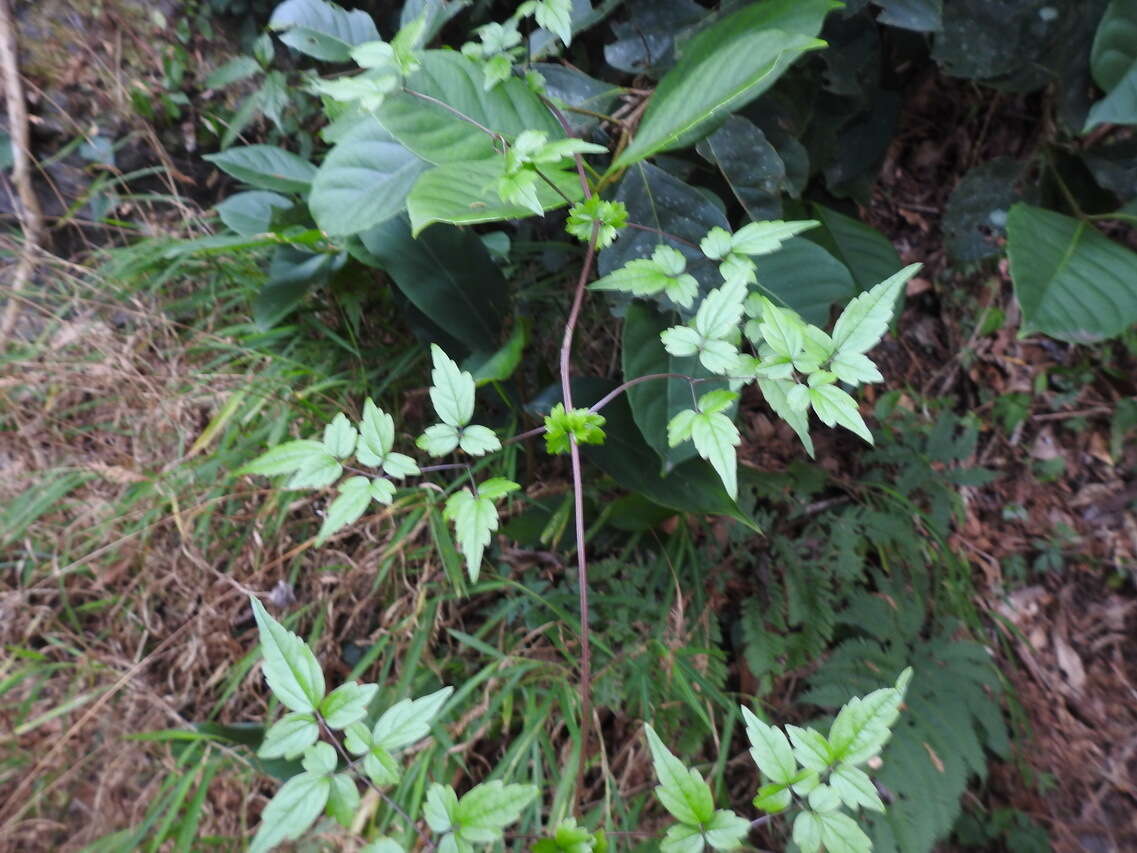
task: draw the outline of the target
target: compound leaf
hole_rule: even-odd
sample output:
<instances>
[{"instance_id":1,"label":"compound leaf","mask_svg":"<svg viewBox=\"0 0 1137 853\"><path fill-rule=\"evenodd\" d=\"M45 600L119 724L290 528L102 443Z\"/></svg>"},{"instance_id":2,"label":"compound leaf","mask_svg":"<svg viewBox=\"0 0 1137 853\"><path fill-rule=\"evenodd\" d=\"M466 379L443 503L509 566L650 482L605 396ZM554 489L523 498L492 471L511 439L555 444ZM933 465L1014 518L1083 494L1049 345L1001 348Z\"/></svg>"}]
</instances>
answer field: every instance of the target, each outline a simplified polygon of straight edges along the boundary
<instances>
[{"instance_id":1,"label":"compound leaf","mask_svg":"<svg viewBox=\"0 0 1137 853\"><path fill-rule=\"evenodd\" d=\"M263 670L269 686L275 696L289 709L299 712L315 712L324 696L325 686L323 673L312 652L301 638L286 629L268 614L257 598L250 596L250 601L259 631L263 657Z\"/></svg>"}]
</instances>

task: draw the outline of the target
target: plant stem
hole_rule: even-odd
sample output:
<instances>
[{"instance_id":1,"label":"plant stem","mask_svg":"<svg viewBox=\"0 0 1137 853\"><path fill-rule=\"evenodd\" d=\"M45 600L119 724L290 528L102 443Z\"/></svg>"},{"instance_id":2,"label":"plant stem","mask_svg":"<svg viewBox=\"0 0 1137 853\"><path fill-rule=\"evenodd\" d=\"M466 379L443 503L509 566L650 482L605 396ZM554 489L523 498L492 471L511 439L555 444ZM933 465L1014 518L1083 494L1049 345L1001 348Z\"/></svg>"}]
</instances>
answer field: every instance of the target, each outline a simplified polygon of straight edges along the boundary
<instances>
[{"instance_id":1,"label":"plant stem","mask_svg":"<svg viewBox=\"0 0 1137 853\"><path fill-rule=\"evenodd\" d=\"M637 377L621 384L604 396L598 401L588 408L590 412L598 412L618 396L634 386L647 381L662 379L682 379L692 382L706 381L685 374L671 373L656 373Z\"/></svg>"},{"instance_id":2,"label":"plant stem","mask_svg":"<svg viewBox=\"0 0 1137 853\"><path fill-rule=\"evenodd\" d=\"M697 244L687 240L675 234L654 227L632 222L627 222L625 227L654 233L670 240L684 244L693 248L700 248Z\"/></svg>"}]
</instances>

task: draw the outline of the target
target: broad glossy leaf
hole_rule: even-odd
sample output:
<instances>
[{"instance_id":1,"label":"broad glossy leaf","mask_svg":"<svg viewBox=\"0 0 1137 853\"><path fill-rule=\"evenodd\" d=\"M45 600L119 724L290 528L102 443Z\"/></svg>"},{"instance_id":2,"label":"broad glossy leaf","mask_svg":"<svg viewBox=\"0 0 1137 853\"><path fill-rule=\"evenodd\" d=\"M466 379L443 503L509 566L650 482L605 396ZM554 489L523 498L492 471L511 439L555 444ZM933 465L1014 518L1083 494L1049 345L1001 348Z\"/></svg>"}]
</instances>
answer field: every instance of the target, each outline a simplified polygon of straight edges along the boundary
<instances>
[{"instance_id":1,"label":"broad glossy leaf","mask_svg":"<svg viewBox=\"0 0 1137 853\"><path fill-rule=\"evenodd\" d=\"M393 139L376 120L368 119L355 127L336 144L322 163L312 184L309 203L312 214L320 228L334 236L346 236L368 229L401 213L405 206L412 187L429 165Z\"/></svg>"},{"instance_id":2,"label":"broad glossy leaf","mask_svg":"<svg viewBox=\"0 0 1137 853\"><path fill-rule=\"evenodd\" d=\"M412 232L417 235L430 224L438 222L465 225L503 220L527 218L534 215L534 211L525 206L503 202L497 193L498 181L504 176L505 162L501 156L486 160L448 163L430 169L418 176L405 201L412 225ZM559 190L559 192L541 179L533 187L538 205L545 211L566 205L566 196L574 202L582 198L583 192L576 173L542 166L541 171Z\"/></svg>"},{"instance_id":3,"label":"broad glossy leaf","mask_svg":"<svg viewBox=\"0 0 1137 853\"><path fill-rule=\"evenodd\" d=\"M276 7L269 22L270 29L277 30L283 43L317 59L333 62L349 62L351 48L356 45L381 39L371 17L364 11L348 11L336 4L322 0L286 0Z\"/></svg>"},{"instance_id":4,"label":"broad glossy leaf","mask_svg":"<svg viewBox=\"0 0 1137 853\"><path fill-rule=\"evenodd\" d=\"M718 167L731 190L752 220L760 221L780 218L782 214L781 193L786 186L786 168L782 160L761 129L742 116L731 116L722 126L695 146L699 154Z\"/></svg>"},{"instance_id":5,"label":"broad glossy leaf","mask_svg":"<svg viewBox=\"0 0 1137 853\"><path fill-rule=\"evenodd\" d=\"M284 196L268 191L246 191L229 196L215 208L223 223L234 232L245 236L264 233L270 231L274 214L278 211L288 210L294 206L294 202Z\"/></svg>"},{"instance_id":6,"label":"broad glossy leaf","mask_svg":"<svg viewBox=\"0 0 1137 853\"><path fill-rule=\"evenodd\" d=\"M667 425L674 416L693 405L691 385L686 379L676 378L645 382L628 389L626 396L636 423L645 439L663 461L661 473L664 477L680 464L698 455L692 443L685 443L672 447L668 442ZM669 354L658 336L671 325L670 320L650 305L637 301L630 305L624 319L621 353L624 381L655 373L671 373L705 379L713 375L693 356L680 357ZM728 386L726 380L699 383L698 389L703 392Z\"/></svg>"},{"instance_id":7,"label":"broad glossy leaf","mask_svg":"<svg viewBox=\"0 0 1137 853\"><path fill-rule=\"evenodd\" d=\"M951 194L944 214L943 225L946 247L955 261L965 263L971 263L1001 254L1007 216L1012 205L1025 199L1017 186L1028 163L1007 157L999 157L968 170Z\"/></svg>"},{"instance_id":8,"label":"broad glossy leaf","mask_svg":"<svg viewBox=\"0 0 1137 853\"><path fill-rule=\"evenodd\" d=\"M1104 98L1093 105L1087 117L1083 132L1088 132L1099 125L1106 124L1132 125L1137 124L1137 61L1135 61L1118 83Z\"/></svg>"},{"instance_id":9,"label":"broad glossy leaf","mask_svg":"<svg viewBox=\"0 0 1137 853\"><path fill-rule=\"evenodd\" d=\"M346 252L330 253L305 251L289 246L280 246L274 251L269 268L269 278L255 297L253 305L253 316L259 328L264 329L270 328L300 306L310 291L326 282L343 268L347 260Z\"/></svg>"},{"instance_id":10,"label":"broad glossy leaf","mask_svg":"<svg viewBox=\"0 0 1137 853\"><path fill-rule=\"evenodd\" d=\"M1106 238L1091 225L1061 214L1024 204L1012 207L1008 223L1008 251L1016 295L1023 312L1023 333L1038 332L1075 343L1087 343L1115 336L1137 321L1137 254Z\"/></svg>"},{"instance_id":11,"label":"broad glossy leaf","mask_svg":"<svg viewBox=\"0 0 1137 853\"><path fill-rule=\"evenodd\" d=\"M866 224L815 203L812 207L813 213L822 224L821 228L808 232L808 237L821 245L848 268L858 288L864 292L894 273L902 266L902 262L894 247L882 234Z\"/></svg>"},{"instance_id":12,"label":"broad glossy leaf","mask_svg":"<svg viewBox=\"0 0 1137 853\"><path fill-rule=\"evenodd\" d=\"M322 671L312 652L299 637L285 628L269 615L256 597L250 597L253 613L258 626L263 657L263 670L269 686L275 696L289 709L299 712L311 712L316 710L324 695L325 684Z\"/></svg>"},{"instance_id":13,"label":"broad glossy leaf","mask_svg":"<svg viewBox=\"0 0 1137 853\"><path fill-rule=\"evenodd\" d=\"M537 63L532 66L545 79L545 94L558 105L578 108L605 115L623 92L623 88L591 77L573 68L551 63ZM582 113L569 111L565 116L574 133L583 135L598 124L599 119Z\"/></svg>"},{"instance_id":14,"label":"broad glossy leaf","mask_svg":"<svg viewBox=\"0 0 1137 853\"><path fill-rule=\"evenodd\" d=\"M1129 72L1137 59L1137 4L1130 0L1111 0L1099 24L1094 38L1091 55L1091 72L1095 83L1105 92L1112 92Z\"/></svg>"},{"instance_id":15,"label":"broad glossy leaf","mask_svg":"<svg viewBox=\"0 0 1137 853\"><path fill-rule=\"evenodd\" d=\"M323 812L330 793L332 779L328 776L319 776L308 773L301 773L284 783L263 810L259 828L249 847L250 853L265 853L284 841L297 838L305 832Z\"/></svg>"},{"instance_id":16,"label":"broad glossy leaf","mask_svg":"<svg viewBox=\"0 0 1137 853\"><path fill-rule=\"evenodd\" d=\"M471 351L483 350L499 341L502 317L508 305L507 286L504 277L477 236L449 225L434 225L413 239L408 220L398 217L360 234L359 238L372 257L380 263L400 289L423 314Z\"/></svg>"},{"instance_id":17,"label":"broad glossy leaf","mask_svg":"<svg viewBox=\"0 0 1137 853\"><path fill-rule=\"evenodd\" d=\"M552 115L522 80L511 77L487 92L483 87L483 74L479 65L456 51L425 51L421 56L421 67L406 80L406 88L435 100L429 101L411 94L401 93L387 98L375 114L381 124L401 143L420 157L434 164L491 159L495 154L494 141L487 133L435 102L441 101L483 127L512 139L525 130L543 131L552 139L562 138L564 133Z\"/></svg>"},{"instance_id":18,"label":"broad glossy leaf","mask_svg":"<svg viewBox=\"0 0 1137 853\"><path fill-rule=\"evenodd\" d=\"M634 259L650 257L661 242L681 252L688 260L687 271L699 281L704 293L722 282L715 263L710 262L696 246L711 228L718 227L728 230L729 224L721 208L700 191L648 163L639 163L630 168L621 181L614 199L626 204L629 220L664 233L625 228L614 243L599 253L598 266L601 275L607 275ZM679 237L683 242L671 239L670 234Z\"/></svg>"},{"instance_id":19,"label":"broad glossy leaf","mask_svg":"<svg viewBox=\"0 0 1137 853\"><path fill-rule=\"evenodd\" d=\"M206 155L205 159L239 180L258 188L283 192L307 193L317 169L304 159L280 147L260 144L233 147L219 153Z\"/></svg>"},{"instance_id":20,"label":"broad glossy leaf","mask_svg":"<svg viewBox=\"0 0 1137 853\"><path fill-rule=\"evenodd\" d=\"M775 1L757 12L744 8L724 18L685 44L680 62L664 76L649 103L632 144L615 161L612 168L623 168L664 150L690 145L729 115L767 90L800 54L826 45L814 36L820 29L821 22L833 5L825 0L800 0L795 4ZM796 22L806 30L793 29Z\"/></svg>"},{"instance_id":21,"label":"broad glossy leaf","mask_svg":"<svg viewBox=\"0 0 1137 853\"><path fill-rule=\"evenodd\" d=\"M828 325L831 305L847 302L855 293L856 287L847 267L816 243L801 237L789 239L777 252L757 258L757 289L770 297L771 301L795 310L807 322L820 326Z\"/></svg>"},{"instance_id":22,"label":"broad glossy leaf","mask_svg":"<svg viewBox=\"0 0 1137 853\"><path fill-rule=\"evenodd\" d=\"M513 375L520 363L529 334L529 321L524 317L520 317L516 320L512 333L504 345L496 351L491 353L483 352L475 353L463 363L463 367L473 376L476 386L480 387L488 383L504 381Z\"/></svg>"}]
</instances>

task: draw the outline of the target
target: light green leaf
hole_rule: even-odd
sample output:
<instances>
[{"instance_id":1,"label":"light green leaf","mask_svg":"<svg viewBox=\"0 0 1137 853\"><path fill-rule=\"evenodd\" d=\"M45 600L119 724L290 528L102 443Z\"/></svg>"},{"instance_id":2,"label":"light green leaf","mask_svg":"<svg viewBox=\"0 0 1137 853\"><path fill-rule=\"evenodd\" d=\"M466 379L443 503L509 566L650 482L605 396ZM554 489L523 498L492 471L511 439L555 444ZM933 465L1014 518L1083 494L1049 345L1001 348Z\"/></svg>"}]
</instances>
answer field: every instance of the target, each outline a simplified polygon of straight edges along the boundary
<instances>
[{"instance_id":1,"label":"light green leaf","mask_svg":"<svg viewBox=\"0 0 1137 853\"><path fill-rule=\"evenodd\" d=\"M294 205L293 201L277 193L257 190L237 193L230 196L215 206L216 211L225 225L238 234L249 236L271 231L273 217L276 212L291 209Z\"/></svg>"},{"instance_id":2,"label":"light green leaf","mask_svg":"<svg viewBox=\"0 0 1137 853\"><path fill-rule=\"evenodd\" d=\"M872 434L863 420L856 402L851 396L832 383L810 388L808 394L810 404L822 422L831 427L836 423L855 433L870 444L874 443Z\"/></svg>"},{"instance_id":3,"label":"light green leaf","mask_svg":"<svg viewBox=\"0 0 1137 853\"><path fill-rule=\"evenodd\" d=\"M355 428L343 413L338 413L325 428L323 436L323 444L328 453L339 459L344 459L352 455L354 451L358 435Z\"/></svg>"},{"instance_id":4,"label":"light green leaf","mask_svg":"<svg viewBox=\"0 0 1137 853\"><path fill-rule=\"evenodd\" d=\"M372 498L381 504L388 505L392 503L395 493L395 487L390 481L383 478L376 478L371 480L369 487L370 494ZM401 454L390 454L393 456L401 456Z\"/></svg>"},{"instance_id":5,"label":"light green leaf","mask_svg":"<svg viewBox=\"0 0 1137 853\"><path fill-rule=\"evenodd\" d=\"M395 433L393 419L390 415L378 408L372 400L368 399L364 403L363 414L359 427L359 442L356 450L358 459L363 464L376 467L381 465L383 459L393 446Z\"/></svg>"},{"instance_id":6,"label":"light green leaf","mask_svg":"<svg viewBox=\"0 0 1137 853\"><path fill-rule=\"evenodd\" d=\"M356 45L379 40L379 34L371 17L363 11L348 11L336 4L322 0L286 0L275 8L269 22L269 28L278 32L282 41L293 48L317 59L332 62L348 62L351 57L351 48Z\"/></svg>"},{"instance_id":7,"label":"light green leaf","mask_svg":"<svg viewBox=\"0 0 1137 853\"><path fill-rule=\"evenodd\" d=\"M685 46L681 59L663 78L653 94L632 143L614 163L612 168L623 168L661 151L690 145L730 114L765 92L803 52L825 47L825 42L801 33L780 31L776 15L762 27L745 27L751 14L743 9L725 17L695 37ZM820 20L830 7L826 2L816 25L819 30Z\"/></svg>"},{"instance_id":8,"label":"light green leaf","mask_svg":"<svg viewBox=\"0 0 1137 853\"><path fill-rule=\"evenodd\" d=\"M316 168L305 160L287 150L271 145L233 146L216 154L205 155L205 159L239 180L261 189L284 192L307 193L316 173Z\"/></svg>"},{"instance_id":9,"label":"light green leaf","mask_svg":"<svg viewBox=\"0 0 1137 853\"><path fill-rule=\"evenodd\" d=\"M330 504L316 539L316 545L323 544L333 534L356 521L365 511L373 496L371 479L364 476L353 476L343 481L339 487L339 493Z\"/></svg>"},{"instance_id":10,"label":"light green leaf","mask_svg":"<svg viewBox=\"0 0 1137 853\"><path fill-rule=\"evenodd\" d=\"M373 841L361 848L359 853L406 853L405 848L398 842L392 839L386 838L381 838Z\"/></svg>"},{"instance_id":11,"label":"light green leaf","mask_svg":"<svg viewBox=\"0 0 1137 853\"><path fill-rule=\"evenodd\" d=\"M505 173L504 157L496 157L489 159L446 163L427 170L417 179L406 200L413 234L418 235L430 224L438 222L466 225L523 218L562 207L567 203L565 197L575 201L584 193L576 173L554 168L545 168L541 171L555 185L555 189L543 180L530 181L532 196L526 203L512 203L502 200L498 190Z\"/></svg>"},{"instance_id":12,"label":"light green leaf","mask_svg":"<svg viewBox=\"0 0 1137 853\"><path fill-rule=\"evenodd\" d=\"M841 802L840 798L836 792L827 784L819 784L811 790L808 796L808 802L810 809L816 812L828 812L840 808Z\"/></svg>"},{"instance_id":13,"label":"light green leaf","mask_svg":"<svg viewBox=\"0 0 1137 853\"><path fill-rule=\"evenodd\" d=\"M714 813L714 802L710 789L696 769L687 767L668 750L650 725L645 724L645 732L653 760L653 766L660 783L655 790L656 796L671 815L682 823L699 827L711 820Z\"/></svg>"},{"instance_id":14,"label":"light green leaf","mask_svg":"<svg viewBox=\"0 0 1137 853\"><path fill-rule=\"evenodd\" d=\"M360 684L353 680L339 686L326 696L318 709L329 727L341 731L351 724L362 720L366 714L367 708L378 692L378 684Z\"/></svg>"},{"instance_id":15,"label":"light green leaf","mask_svg":"<svg viewBox=\"0 0 1137 853\"><path fill-rule=\"evenodd\" d=\"M558 36L567 47L571 43L572 33L572 0L536 0L535 17L537 24Z\"/></svg>"},{"instance_id":16,"label":"light green leaf","mask_svg":"<svg viewBox=\"0 0 1137 853\"><path fill-rule=\"evenodd\" d=\"M314 455L303 463L285 485L285 489L322 488L330 485L338 480L343 471L342 466L331 454L325 451L318 455Z\"/></svg>"},{"instance_id":17,"label":"light green leaf","mask_svg":"<svg viewBox=\"0 0 1137 853\"><path fill-rule=\"evenodd\" d=\"M327 776L316 776L309 773L300 773L285 782L262 811L260 826L249 847L250 853L265 853L284 841L297 838L309 828L324 810L331 790L331 778Z\"/></svg>"},{"instance_id":18,"label":"light green leaf","mask_svg":"<svg viewBox=\"0 0 1137 853\"><path fill-rule=\"evenodd\" d=\"M378 786L395 785L400 779L401 771L397 763L387 750L380 746L372 746L364 757L364 770L370 780Z\"/></svg>"},{"instance_id":19,"label":"light green leaf","mask_svg":"<svg viewBox=\"0 0 1137 853\"><path fill-rule=\"evenodd\" d=\"M753 802L755 807L767 813L774 814L781 812L790 806L793 800L792 794L788 787L782 784L769 784L761 787Z\"/></svg>"},{"instance_id":20,"label":"light green leaf","mask_svg":"<svg viewBox=\"0 0 1137 853\"><path fill-rule=\"evenodd\" d=\"M678 357L692 356L699 352L703 337L696 330L686 326L675 326L663 331L660 336L667 352Z\"/></svg>"},{"instance_id":21,"label":"light green leaf","mask_svg":"<svg viewBox=\"0 0 1137 853\"><path fill-rule=\"evenodd\" d=\"M814 448L809 432L808 414L791 406L788 399L788 392L797 385L792 381L759 377L757 381L763 395L773 411L792 428L801 440L810 457L814 457Z\"/></svg>"},{"instance_id":22,"label":"light green leaf","mask_svg":"<svg viewBox=\"0 0 1137 853\"><path fill-rule=\"evenodd\" d=\"M354 777L347 773L340 773L332 776L327 805L327 812L342 826L346 828L350 827L360 803L360 797Z\"/></svg>"},{"instance_id":23,"label":"light green leaf","mask_svg":"<svg viewBox=\"0 0 1137 853\"><path fill-rule=\"evenodd\" d=\"M862 807L883 813L885 807L870 779L864 772L848 763L842 763L830 775L829 784L845 805L851 809L856 809Z\"/></svg>"},{"instance_id":24,"label":"light green leaf","mask_svg":"<svg viewBox=\"0 0 1137 853\"><path fill-rule=\"evenodd\" d=\"M703 827L705 840L711 847L717 850L731 850L739 847L748 833L750 827L749 822L730 810L717 810L710 821Z\"/></svg>"},{"instance_id":25,"label":"light green leaf","mask_svg":"<svg viewBox=\"0 0 1137 853\"><path fill-rule=\"evenodd\" d=\"M498 180L497 189L500 199L507 204L519 207L535 215L543 215L543 208L537 192L538 178L536 172L531 169L523 169L513 173L506 173Z\"/></svg>"},{"instance_id":26,"label":"light green leaf","mask_svg":"<svg viewBox=\"0 0 1137 853\"><path fill-rule=\"evenodd\" d=\"M700 853L704 850L705 844L701 829L697 826L693 826L680 822L669 827L659 847L661 853Z\"/></svg>"},{"instance_id":27,"label":"light green leaf","mask_svg":"<svg viewBox=\"0 0 1137 853\"><path fill-rule=\"evenodd\" d=\"M523 809L537 796L538 790L535 785L505 784L499 779L477 785L461 797L453 814L454 823L458 828L458 834L465 842L486 843L499 840L505 827L517 821Z\"/></svg>"},{"instance_id":28,"label":"light green leaf","mask_svg":"<svg viewBox=\"0 0 1137 853\"><path fill-rule=\"evenodd\" d=\"M831 750L825 737L813 729L804 729L788 724L785 728L792 744L794 755L800 765L806 768L820 773L828 768L832 760Z\"/></svg>"},{"instance_id":29,"label":"light green leaf","mask_svg":"<svg viewBox=\"0 0 1137 853\"><path fill-rule=\"evenodd\" d=\"M868 291L859 295L850 302L836 322L832 335L833 344L838 354L866 352L877 344L884 334L892 317L897 300L905 283L921 268L922 264L912 264L897 272Z\"/></svg>"},{"instance_id":30,"label":"light green leaf","mask_svg":"<svg viewBox=\"0 0 1137 853\"><path fill-rule=\"evenodd\" d=\"M692 434L695 419L698 417L699 413L692 409L688 409L679 412L668 422L667 433L669 446L673 447L690 439Z\"/></svg>"},{"instance_id":31,"label":"light green leaf","mask_svg":"<svg viewBox=\"0 0 1137 853\"><path fill-rule=\"evenodd\" d=\"M478 425L470 425L462 428L459 440L459 447L465 452L474 456L481 456L487 453L496 451L501 448L501 443L493 431L486 427Z\"/></svg>"},{"instance_id":32,"label":"light green leaf","mask_svg":"<svg viewBox=\"0 0 1137 853\"><path fill-rule=\"evenodd\" d=\"M311 712L316 710L324 695L325 686L323 674L312 652L299 637L286 629L267 613L257 598L250 596L250 601L259 631L263 657L263 670L268 684L274 695L289 709L298 712Z\"/></svg>"},{"instance_id":33,"label":"light green leaf","mask_svg":"<svg viewBox=\"0 0 1137 853\"><path fill-rule=\"evenodd\" d=\"M737 498L737 481L735 448L741 441L737 428L727 415L720 412L703 412L694 419L691 426L691 436L695 446L700 455L709 462L718 474L728 495Z\"/></svg>"},{"instance_id":34,"label":"light green leaf","mask_svg":"<svg viewBox=\"0 0 1137 853\"><path fill-rule=\"evenodd\" d=\"M636 296L650 296L663 293L679 306L686 308L691 307L698 292L698 283L689 273L672 276L661 271L658 264L651 259L637 259L590 284L590 289L628 292Z\"/></svg>"},{"instance_id":35,"label":"light green leaf","mask_svg":"<svg viewBox=\"0 0 1137 853\"><path fill-rule=\"evenodd\" d=\"M746 734L752 745L750 753L758 768L770 781L782 785L789 784L799 769L788 740L782 731L761 721L748 709L743 706L741 710L746 726Z\"/></svg>"},{"instance_id":36,"label":"light green leaf","mask_svg":"<svg viewBox=\"0 0 1137 853\"><path fill-rule=\"evenodd\" d=\"M270 449L260 456L235 471L234 475L260 475L271 476L292 473L302 468L314 459L325 459L328 454L321 442L307 439L284 442Z\"/></svg>"},{"instance_id":37,"label":"light green leaf","mask_svg":"<svg viewBox=\"0 0 1137 853\"><path fill-rule=\"evenodd\" d=\"M731 237L731 251L751 256L766 255L777 251L785 241L804 231L817 227L820 223L815 220L793 221L772 220L774 221L753 222L736 231Z\"/></svg>"},{"instance_id":38,"label":"light green leaf","mask_svg":"<svg viewBox=\"0 0 1137 853\"><path fill-rule=\"evenodd\" d=\"M862 383L883 381L883 377L874 362L862 353L840 353L832 359L830 368L839 380L854 386Z\"/></svg>"},{"instance_id":39,"label":"light green leaf","mask_svg":"<svg viewBox=\"0 0 1137 853\"><path fill-rule=\"evenodd\" d=\"M723 339L735 332L741 319L747 291L744 283L734 280L710 291L702 301L692 324L695 330L706 339Z\"/></svg>"},{"instance_id":40,"label":"light green leaf","mask_svg":"<svg viewBox=\"0 0 1137 853\"><path fill-rule=\"evenodd\" d=\"M840 811L830 811L816 815L821 841L827 853L869 853L872 848L872 843L868 836L863 832L852 817Z\"/></svg>"},{"instance_id":41,"label":"light green leaf","mask_svg":"<svg viewBox=\"0 0 1137 853\"><path fill-rule=\"evenodd\" d=\"M355 127L332 148L316 173L309 198L309 206L318 226L332 236L345 236L361 232L401 213L406 205L408 195L418 179L430 166L391 137L374 118L369 117Z\"/></svg>"},{"instance_id":42,"label":"light green leaf","mask_svg":"<svg viewBox=\"0 0 1137 853\"><path fill-rule=\"evenodd\" d=\"M321 741L306 749L301 762L305 771L315 776L330 776L335 770L337 762L336 750L330 744Z\"/></svg>"},{"instance_id":43,"label":"light green leaf","mask_svg":"<svg viewBox=\"0 0 1137 853\"><path fill-rule=\"evenodd\" d=\"M371 734L372 742L389 750L394 750L420 740L428 734L431 722L438 713L445 701L453 693L453 687L447 686L433 693L414 700L404 699L387 709L376 723Z\"/></svg>"},{"instance_id":44,"label":"light green leaf","mask_svg":"<svg viewBox=\"0 0 1137 853\"><path fill-rule=\"evenodd\" d=\"M1008 252L1015 292L1023 314L1023 334L1039 332L1074 343L1089 343L1118 335L1137 320L1137 254L1105 237L1090 224L1047 210L1021 203L1012 206L1008 219Z\"/></svg>"},{"instance_id":45,"label":"light green leaf","mask_svg":"<svg viewBox=\"0 0 1137 853\"><path fill-rule=\"evenodd\" d=\"M479 574L481 561L485 547L490 543L492 532L498 528L498 514L492 499L482 495L475 496L465 488L449 497L445 506L443 514L444 518L453 522L459 549L466 558L468 571L471 581L476 582Z\"/></svg>"},{"instance_id":46,"label":"light green leaf","mask_svg":"<svg viewBox=\"0 0 1137 853\"><path fill-rule=\"evenodd\" d=\"M291 712L283 717L267 730L256 755L261 758L285 758L291 760L302 754L318 739L319 733L318 725L312 713Z\"/></svg>"},{"instance_id":47,"label":"light green leaf","mask_svg":"<svg viewBox=\"0 0 1137 853\"><path fill-rule=\"evenodd\" d=\"M443 456L455 450L459 445L461 432L458 428L445 424L438 424L428 427L416 441L416 446L433 456Z\"/></svg>"},{"instance_id":48,"label":"light green leaf","mask_svg":"<svg viewBox=\"0 0 1137 853\"><path fill-rule=\"evenodd\" d=\"M458 367L437 344L431 344L431 350L433 365L432 374L432 386L429 393L433 405L441 421L445 424L458 428L465 426L472 416L474 407L475 386L472 376Z\"/></svg>"},{"instance_id":49,"label":"light green leaf","mask_svg":"<svg viewBox=\"0 0 1137 853\"><path fill-rule=\"evenodd\" d=\"M766 300L763 309L759 330L763 339L777 355L793 360L797 358L805 343L805 323L792 312L783 310Z\"/></svg>"},{"instance_id":50,"label":"light green leaf","mask_svg":"<svg viewBox=\"0 0 1137 853\"><path fill-rule=\"evenodd\" d=\"M437 833L447 832L456 822L456 815L458 804L458 798L452 787L436 783L432 783L427 791L427 795L423 810L423 814L430 828Z\"/></svg>"},{"instance_id":51,"label":"light green leaf","mask_svg":"<svg viewBox=\"0 0 1137 853\"><path fill-rule=\"evenodd\" d=\"M803 853L817 853L821 846L821 828L819 816L807 810L803 810L795 819L792 832L793 840Z\"/></svg>"},{"instance_id":52,"label":"light green leaf","mask_svg":"<svg viewBox=\"0 0 1137 853\"><path fill-rule=\"evenodd\" d=\"M896 687L883 688L876 690L862 698L854 697L841 708L830 730L829 742L835 759L853 765L860 764L877 755L889 738L891 728L897 719L911 673L909 667L901 675Z\"/></svg>"}]
</instances>

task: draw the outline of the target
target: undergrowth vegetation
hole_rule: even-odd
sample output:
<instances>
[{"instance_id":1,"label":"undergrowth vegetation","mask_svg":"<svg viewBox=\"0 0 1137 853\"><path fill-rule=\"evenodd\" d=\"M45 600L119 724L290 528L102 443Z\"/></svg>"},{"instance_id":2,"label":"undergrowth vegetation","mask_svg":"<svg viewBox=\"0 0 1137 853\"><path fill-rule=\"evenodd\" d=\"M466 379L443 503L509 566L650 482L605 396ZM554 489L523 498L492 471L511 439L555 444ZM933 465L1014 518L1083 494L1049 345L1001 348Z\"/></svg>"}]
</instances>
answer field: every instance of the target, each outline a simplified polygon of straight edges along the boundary
<instances>
[{"instance_id":1,"label":"undergrowth vegetation","mask_svg":"<svg viewBox=\"0 0 1137 853\"><path fill-rule=\"evenodd\" d=\"M217 1L193 6L199 32L244 15L237 56L193 78L218 97L197 118L218 149L204 158L227 177L214 213L148 229L167 234L100 252L84 265L40 260L41 289L22 297L22 337L5 352L0 539L5 555L0 706L11 728L0 763L0 834L20 846L97 851L267 849L605 851L777 850L924 853L951 836L1045 840L1027 815L962 807L995 766L1026 770L1019 743L1031 737L1002 656L1021 639L987 599L1067 564L1079 542L1071 528L989 581L991 558L959 532L975 529L974 494L1000 480L986 436L1023 430L1041 389L955 400L942 391L981 362L979 342L1012 331L1130 352L1136 304L1131 147L1137 60L1125 36L1137 22L1132 3L1008 2L997 19L984 4L762 0L746 3L419 0L348 10L326 0ZM929 68L1044 105L1048 126L1027 151L962 170L943 219L947 253L965 275L1004 270L1014 293L997 308L964 295L971 338L918 390L905 367L911 304L949 275L862 221L900 113L900 84L909 67ZM1041 384L1065 395L1044 418L1079 399L1079 370L1070 358ZM1121 460L1137 416L1123 403L1109 409L1112 459ZM149 122L177 121L191 100L178 93ZM1057 456L1038 455L1031 477L1061 477ZM1121 396L1126 371L1108 365L1104 385ZM1013 50L998 40L1010 20L1020 37Z\"/></svg>"}]
</instances>

